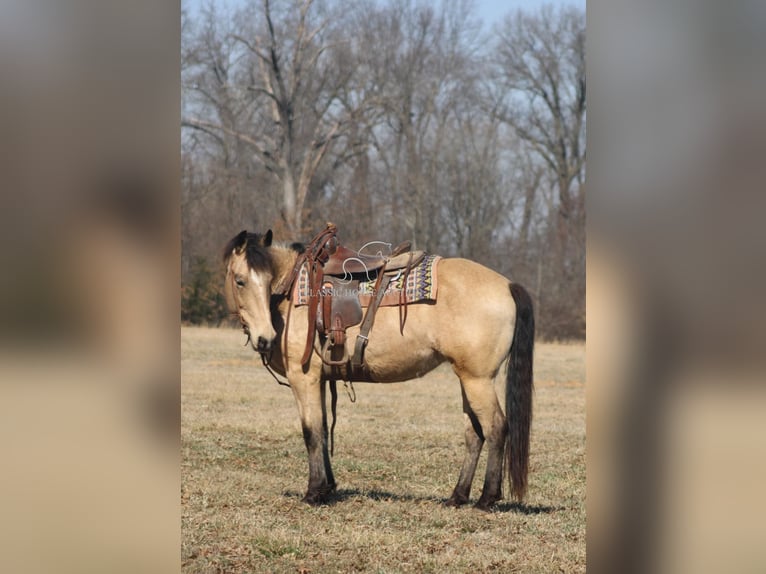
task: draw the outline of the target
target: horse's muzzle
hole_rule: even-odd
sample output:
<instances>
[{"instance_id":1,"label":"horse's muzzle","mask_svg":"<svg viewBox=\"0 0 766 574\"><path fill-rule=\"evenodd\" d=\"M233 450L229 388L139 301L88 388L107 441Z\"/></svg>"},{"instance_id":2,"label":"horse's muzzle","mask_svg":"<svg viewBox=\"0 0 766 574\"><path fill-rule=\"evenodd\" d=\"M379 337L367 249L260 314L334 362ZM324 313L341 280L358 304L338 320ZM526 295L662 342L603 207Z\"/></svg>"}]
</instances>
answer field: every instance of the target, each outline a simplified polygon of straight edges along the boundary
<instances>
[{"instance_id":1,"label":"horse's muzzle","mask_svg":"<svg viewBox=\"0 0 766 574\"><path fill-rule=\"evenodd\" d=\"M270 351L273 345L273 340L269 340L259 335L256 346L256 350L260 353L266 353Z\"/></svg>"}]
</instances>

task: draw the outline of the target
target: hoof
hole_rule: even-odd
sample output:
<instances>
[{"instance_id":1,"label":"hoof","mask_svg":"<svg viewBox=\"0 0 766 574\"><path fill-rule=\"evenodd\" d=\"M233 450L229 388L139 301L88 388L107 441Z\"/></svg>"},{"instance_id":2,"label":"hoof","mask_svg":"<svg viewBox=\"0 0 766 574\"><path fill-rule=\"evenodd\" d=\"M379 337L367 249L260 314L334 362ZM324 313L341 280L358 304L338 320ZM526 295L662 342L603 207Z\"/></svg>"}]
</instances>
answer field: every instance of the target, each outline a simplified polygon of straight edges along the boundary
<instances>
[{"instance_id":1,"label":"hoof","mask_svg":"<svg viewBox=\"0 0 766 574\"><path fill-rule=\"evenodd\" d=\"M336 489L336 484L332 483L316 489L309 490L302 499L302 502L315 506L325 504L329 502L330 496Z\"/></svg>"},{"instance_id":2,"label":"hoof","mask_svg":"<svg viewBox=\"0 0 766 574\"><path fill-rule=\"evenodd\" d=\"M487 501L480 498L474 506L475 509L485 512L491 512L497 500L491 500Z\"/></svg>"},{"instance_id":3,"label":"hoof","mask_svg":"<svg viewBox=\"0 0 766 574\"><path fill-rule=\"evenodd\" d=\"M444 502L444 506L449 507L454 507L456 508L464 505L468 502L468 498L452 495L448 500Z\"/></svg>"},{"instance_id":4,"label":"hoof","mask_svg":"<svg viewBox=\"0 0 766 574\"><path fill-rule=\"evenodd\" d=\"M328 496L326 494L312 493L308 493L302 498L302 502L303 502L312 506L317 506L321 505L326 504L328 500Z\"/></svg>"}]
</instances>

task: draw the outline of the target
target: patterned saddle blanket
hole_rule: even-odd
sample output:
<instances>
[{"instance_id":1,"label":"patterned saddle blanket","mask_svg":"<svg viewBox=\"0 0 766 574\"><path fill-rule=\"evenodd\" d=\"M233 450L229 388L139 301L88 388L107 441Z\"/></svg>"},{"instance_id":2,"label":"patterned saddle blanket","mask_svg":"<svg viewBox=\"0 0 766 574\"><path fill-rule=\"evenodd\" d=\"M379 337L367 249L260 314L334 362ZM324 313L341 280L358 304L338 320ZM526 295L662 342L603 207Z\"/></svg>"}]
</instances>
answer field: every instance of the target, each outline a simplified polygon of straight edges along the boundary
<instances>
[{"instance_id":1,"label":"patterned saddle blanket","mask_svg":"<svg viewBox=\"0 0 766 574\"><path fill-rule=\"evenodd\" d=\"M408 304L429 301L436 301L437 297L438 283L437 265L442 256L426 254L420 263L411 269L406 278L406 286L403 270L391 271L392 276L381 302L381 306L396 306L402 303ZM349 276L347 283L342 280L336 282L335 290L342 288L345 283L350 291L355 289L362 307L368 307L373 297L373 290L377 277L377 272L373 271L359 275ZM300 271L296 285L296 292L293 300L295 306L307 305L309 300L309 289L308 272L305 265Z\"/></svg>"}]
</instances>

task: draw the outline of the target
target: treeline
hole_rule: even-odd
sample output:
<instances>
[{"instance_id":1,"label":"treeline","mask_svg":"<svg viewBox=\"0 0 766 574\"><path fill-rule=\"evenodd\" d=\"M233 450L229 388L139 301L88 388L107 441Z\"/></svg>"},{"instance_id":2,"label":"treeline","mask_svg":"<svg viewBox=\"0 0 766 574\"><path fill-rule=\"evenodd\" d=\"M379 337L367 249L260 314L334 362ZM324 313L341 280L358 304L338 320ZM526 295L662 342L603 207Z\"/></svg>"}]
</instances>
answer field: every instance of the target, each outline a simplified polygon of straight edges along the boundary
<instances>
[{"instance_id":1,"label":"treeline","mask_svg":"<svg viewBox=\"0 0 766 574\"><path fill-rule=\"evenodd\" d=\"M338 224L343 242L357 248L370 241L412 241L415 247L448 256L464 256L488 265L530 289L536 303L540 336L547 338L585 337L585 14L581 9L545 7L533 13L513 11L491 26L482 26L469 0L421 1L251 0L241 7L224 9L213 4L182 18L183 129L182 133L184 321L217 323L226 313L216 293L221 282L220 249L240 229L262 231L271 227L278 238L307 240L329 220Z\"/></svg>"}]
</instances>

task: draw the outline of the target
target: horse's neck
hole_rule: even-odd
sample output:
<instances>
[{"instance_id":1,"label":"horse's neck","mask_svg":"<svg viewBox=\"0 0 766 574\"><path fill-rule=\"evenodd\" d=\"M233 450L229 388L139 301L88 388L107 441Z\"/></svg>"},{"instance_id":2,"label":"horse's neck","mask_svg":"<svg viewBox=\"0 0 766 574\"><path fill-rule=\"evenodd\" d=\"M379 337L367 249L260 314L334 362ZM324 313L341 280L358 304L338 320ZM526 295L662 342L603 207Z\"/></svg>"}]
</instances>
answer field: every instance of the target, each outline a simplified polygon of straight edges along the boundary
<instances>
[{"instance_id":1,"label":"horse's neck","mask_svg":"<svg viewBox=\"0 0 766 574\"><path fill-rule=\"evenodd\" d=\"M298 254L295 250L288 246L276 245L272 245L270 249L273 263L273 267L274 277L272 285L280 285L292 271L296 261Z\"/></svg>"}]
</instances>

